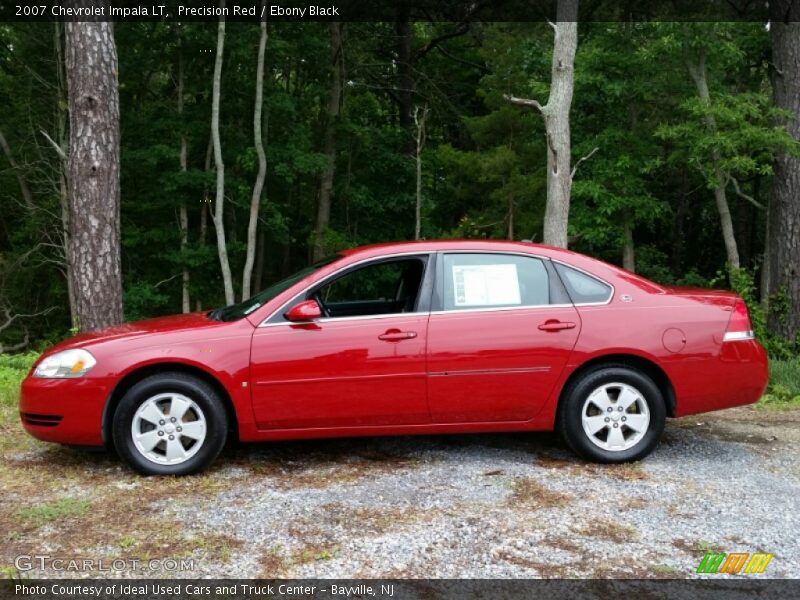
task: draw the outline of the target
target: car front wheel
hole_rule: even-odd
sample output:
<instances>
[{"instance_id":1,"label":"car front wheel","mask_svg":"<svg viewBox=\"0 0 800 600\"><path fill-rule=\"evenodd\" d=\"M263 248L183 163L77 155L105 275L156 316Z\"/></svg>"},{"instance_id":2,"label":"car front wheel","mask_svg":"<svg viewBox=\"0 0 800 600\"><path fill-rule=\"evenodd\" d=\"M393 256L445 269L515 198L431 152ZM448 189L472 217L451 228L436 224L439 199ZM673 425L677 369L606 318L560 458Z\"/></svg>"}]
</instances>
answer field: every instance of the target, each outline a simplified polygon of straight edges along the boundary
<instances>
[{"instance_id":1,"label":"car front wheel","mask_svg":"<svg viewBox=\"0 0 800 600\"><path fill-rule=\"evenodd\" d=\"M649 454L658 443L664 428L666 415L664 399L657 385L645 374L629 367L616 365L601 368L589 372L570 384L564 393L558 416L558 427L567 444L578 454L592 461L607 463L615 463L639 460Z\"/></svg>"},{"instance_id":2,"label":"car front wheel","mask_svg":"<svg viewBox=\"0 0 800 600\"><path fill-rule=\"evenodd\" d=\"M138 472L148 475L183 475L196 472L206 467L218 456L226 441L227 429L226 411L216 391L203 380L181 373L162 373L145 378L134 385L125 393L115 413L113 425L114 444L120 456Z\"/></svg>"}]
</instances>

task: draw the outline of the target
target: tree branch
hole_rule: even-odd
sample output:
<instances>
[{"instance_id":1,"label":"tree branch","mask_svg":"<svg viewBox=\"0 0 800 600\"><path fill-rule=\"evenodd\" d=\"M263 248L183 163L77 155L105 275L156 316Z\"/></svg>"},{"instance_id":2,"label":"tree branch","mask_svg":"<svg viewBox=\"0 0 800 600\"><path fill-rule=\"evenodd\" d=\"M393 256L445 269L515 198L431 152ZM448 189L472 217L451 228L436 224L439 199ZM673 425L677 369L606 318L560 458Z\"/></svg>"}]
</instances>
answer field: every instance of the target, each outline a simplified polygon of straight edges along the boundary
<instances>
[{"instance_id":1,"label":"tree branch","mask_svg":"<svg viewBox=\"0 0 800 600\"><path fill-rule=\"evenodd\" d=\"M728 181L732 183L735 191L737 195L748 201L756 207L761 210L765 210L765 206L758 202L751 196L743 192L740 188L738 181L732 176L728 175Z\"/></svg>"},{"instance_id":2,"label":"tree branch","mask_svg":"<svg viewBox=\"0 0 800 600\"><path fill-rule=\"evenodd\" d=\"M59 156L63 161L67 161L68 158L65 152L44 130L40 130L40 132L50 143L54 148Z\"/></svg>"},{"instance_id":3,"label":"tree branch","mask_svg":"<svg viewBox=\"0 0 800 600\"><path fill-rule=\"evenodd\" d=\"M539 112L544 112L543 106L536 100L532 99L528 99L516 97L508 94L504 94L504 99L512 104L520 106L536 108Z\"/></svg>"},{"instance_id":4,"label":"tree branch","mask_svg":"<svg viewBox=\"0 0 800 600\"><path fill-rule=\"evenodd\" d=\"M22 318L30 318L39 316L43 316L53 311L57 307L53 306L39 312L30 314L18 314L16 313L12 315L8 307L2 309L5 316L5 322L0 325L0 332L6 329L16 320Z\"/></svg>"},{"instance_id":5,"label":"tree branch","mask_svg":"<svg viewBox=\"0 0 800 600\"><path fill-rule=\"evenodd\" d=\"M163 284L173 280L178 277L179 273L172 276L164 279L163 279L152 286L155 290L156 289Z\"/></svg>"},{"instance_id":6,"label":"tree branch","mask_svg":"<svg viewBox=\"0 0 800 600\"><path fill-rule=\"evenodd\" d=\"M446 57L454 61L477 69L483 71L489 71L485 64L481 64L464 59L454 55L441 46L437 46L437 50Z\"/></svg>"},{"instance_id":7,"label":"tree branch","mask_svg":"<svg viewBox=\"0 0 800 600\"><path fill-rule=\"evenodd\" d=\"M599 147L595 147L592 151L578 160L575 164L573 168L571 173L570 178L573 179L580 165L585 161L592 157L599 149Z\"/></svg>"},{"instance_id":8,"label":"tree branch","mask_svg":"<svg viewBox=\"0 0 800 600\"><path fill-rule=\"evenodd\" d=\"M412 54L412 64L439 45L440 43L449 39L461 36L465 34L469 31L472 17L484 7L486 3L475 2L466 12L455 30L446 33L432 39L422 46L415 50Z\"/></svg>"},{"instance_id":9,"label":"tree branch","mask_svg":"<svg viewBox=\"0 0 800 600\"><path fill-rule=\"evenodd\" d=\"M449 39L464 35L469 29L469 23L466 22L459 25L457 29L432 39L424 45L419 48L413 53L412 64L424 56L439 45L440 43Z\"/></svg>"},{"instance_id":10,"label":"tree branch","mask_svg":"<svg viewBox=\"0 0 800 600\"><path fill-rule=\"evenodd\" d=\"M26 329L24 340L16 344L8 346L0 343L0 354L7 352L14 352L23 349L29 345L30 340L29 333Z\"/></svg>"}]
</instances>

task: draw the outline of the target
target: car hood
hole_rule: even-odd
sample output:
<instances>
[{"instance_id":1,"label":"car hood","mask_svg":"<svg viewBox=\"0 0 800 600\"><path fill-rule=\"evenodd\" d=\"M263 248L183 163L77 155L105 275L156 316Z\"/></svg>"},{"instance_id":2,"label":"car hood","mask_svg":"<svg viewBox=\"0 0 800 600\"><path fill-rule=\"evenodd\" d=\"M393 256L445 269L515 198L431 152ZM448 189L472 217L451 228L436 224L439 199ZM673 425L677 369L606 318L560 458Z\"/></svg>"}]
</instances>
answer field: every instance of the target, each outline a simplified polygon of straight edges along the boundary
<instances>
[{"instance_id":1,"label":"car hood","mask_svg":"<svg viewBox=\"0 0 800 600\"><path fill-rule=\"evenodd\" d=\"M127 323L95 331L83 333L67 339L54 346L50 351L55 351L84 346L121 338L130 338L157 333L171 333L183 331L224 327L230 323L209 319L204 311L192 313L162 317Z\"/></svg>"}]
</instances>

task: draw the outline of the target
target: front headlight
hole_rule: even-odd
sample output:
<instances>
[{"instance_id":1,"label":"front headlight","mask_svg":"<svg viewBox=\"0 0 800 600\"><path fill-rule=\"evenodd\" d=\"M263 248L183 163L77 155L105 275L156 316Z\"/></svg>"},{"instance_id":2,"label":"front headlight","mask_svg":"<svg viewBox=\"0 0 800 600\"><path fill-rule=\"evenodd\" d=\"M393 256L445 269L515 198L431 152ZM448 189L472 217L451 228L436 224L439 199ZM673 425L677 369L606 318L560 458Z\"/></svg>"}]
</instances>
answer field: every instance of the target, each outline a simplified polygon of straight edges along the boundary
<instances>
[{"instance_id":1,"label":"front headlight","mask_svg":"<svg viewBox=\"0 0 800 600\"><path fill-rule=\"evenodd\" d=\"M76 378L84 375L96 364L96 360L88 351L81 349L72 349L59 352L45 358L35 369L33 376L39 378Z\"/></svg>"}]
</instances>

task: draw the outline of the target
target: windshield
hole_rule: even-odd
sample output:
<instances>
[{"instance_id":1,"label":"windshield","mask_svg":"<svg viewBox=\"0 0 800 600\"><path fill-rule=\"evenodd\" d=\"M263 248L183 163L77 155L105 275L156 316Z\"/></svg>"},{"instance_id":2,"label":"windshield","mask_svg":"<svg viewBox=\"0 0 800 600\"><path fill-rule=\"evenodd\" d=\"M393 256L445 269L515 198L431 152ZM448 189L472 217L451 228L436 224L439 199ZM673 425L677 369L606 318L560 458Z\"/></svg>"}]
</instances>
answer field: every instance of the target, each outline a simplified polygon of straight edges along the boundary
<instances>
[{"instance_id":1,"label":"windshield","mask_svg":"<svg viewBox=\"0 0 800 600\"><path fill-rule=\"evenodd\" d=\"M254 296L240 303L212 310L207 313L210 320L231 321L240 319L251 313L299 281L323 267L341 258L339 254L321 260L295 273L284 279L273 284Z\"/></svg>"}]
</instances>

